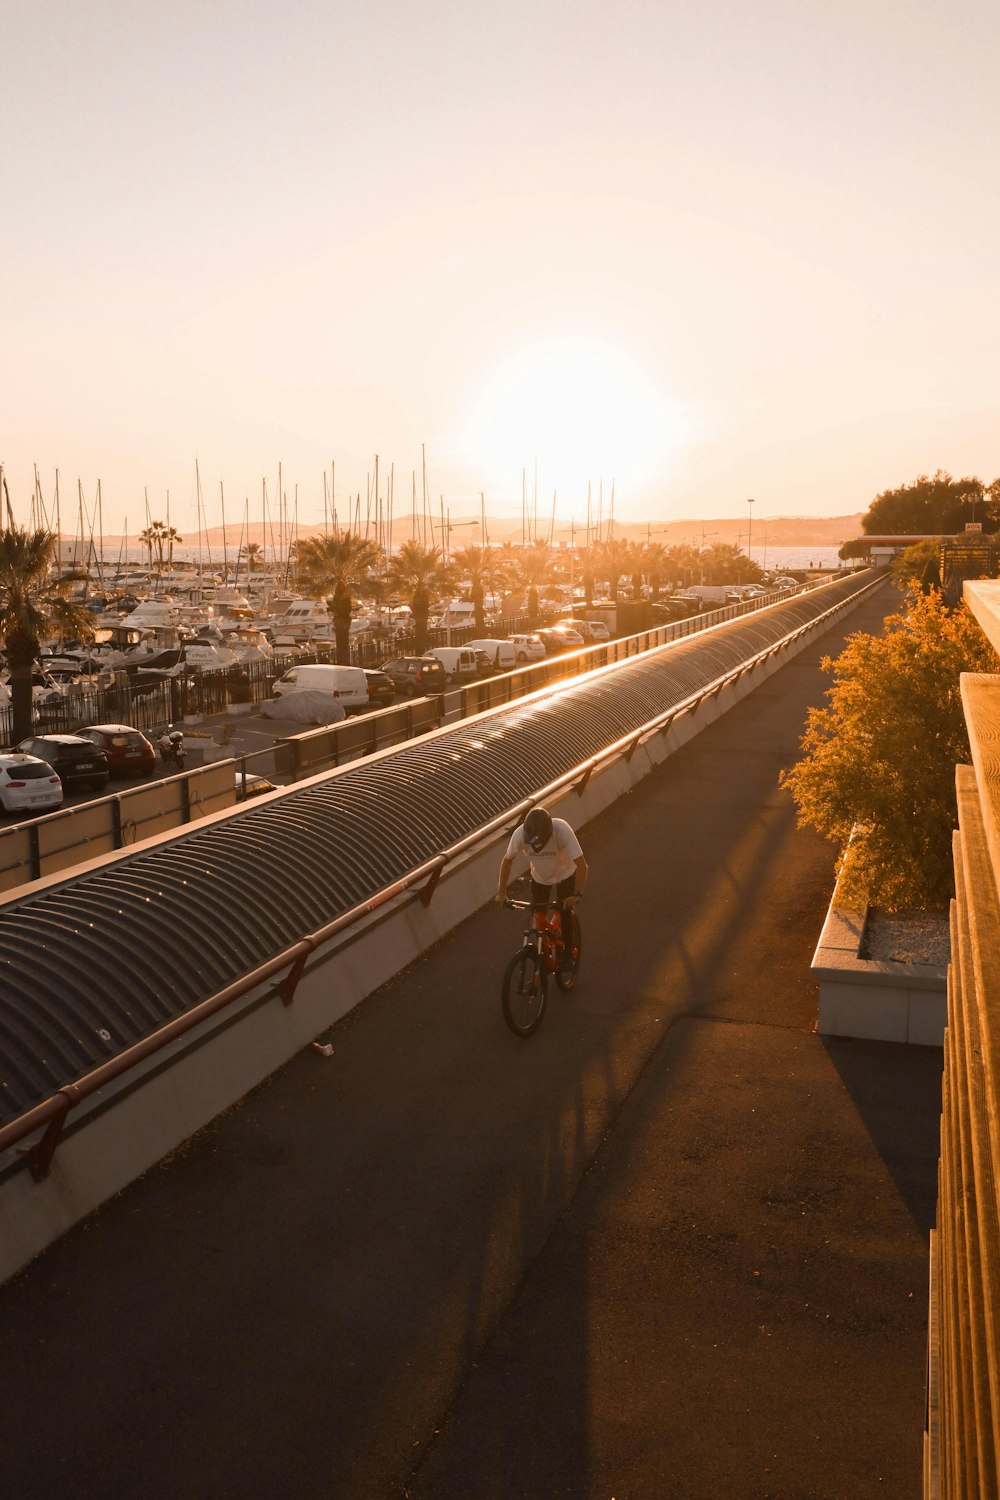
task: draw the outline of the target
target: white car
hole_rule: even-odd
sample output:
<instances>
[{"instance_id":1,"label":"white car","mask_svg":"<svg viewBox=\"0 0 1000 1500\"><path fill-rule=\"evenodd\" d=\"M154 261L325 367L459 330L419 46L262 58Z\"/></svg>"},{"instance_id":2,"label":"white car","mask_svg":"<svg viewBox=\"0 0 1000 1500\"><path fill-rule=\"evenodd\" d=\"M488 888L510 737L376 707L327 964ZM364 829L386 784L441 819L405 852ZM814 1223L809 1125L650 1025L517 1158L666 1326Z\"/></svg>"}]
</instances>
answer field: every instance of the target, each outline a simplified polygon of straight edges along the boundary
<instances>
[{"instance_id":1,"label":"white car","mask_svg":"<svg viewBox=\"0 0 1000 1500\"><path fill-rule=\"evenodd\" d=\"M610 631L606 623L602 621L593 621L580 618L572 618L558 621L552 628L561 632L571 632L580 636L584 642L598 643L610 640Z\"/></svg>"},{"instance_id":2,"label":"white car","mask_svg":"<svg viewBox=\"0 0 1000 1500\"><path fill-rule=\"evenodd\" d=\"M539 636L535 634L515 634L508 638L511 644L515 647L518 663L522 664L526 662L543 660L547 657L545 647Z\"/></svg>"},{"instance_id":3,"label":"white car","mask_svg":"<svg viewBox=\"0 0 1000 1500\"><path fill-rule=\"evenodd\" d=\"M47 762L32 755L0 751L0 804L5 812L38 811L60 807L63 801L63 787L60 777Z\"/></svg>"},{"instance_id":4,"label":"white car","mask_svg":"<svg viewBox=\"0 0 1000 1500\"><path fill-rule=\"evenodd\" d=\"M559 636L572 649L582 648L586 643L584 637L575 626L564 623L560 623L552 627L548 633Z\"/></svg>"}]
</instances>

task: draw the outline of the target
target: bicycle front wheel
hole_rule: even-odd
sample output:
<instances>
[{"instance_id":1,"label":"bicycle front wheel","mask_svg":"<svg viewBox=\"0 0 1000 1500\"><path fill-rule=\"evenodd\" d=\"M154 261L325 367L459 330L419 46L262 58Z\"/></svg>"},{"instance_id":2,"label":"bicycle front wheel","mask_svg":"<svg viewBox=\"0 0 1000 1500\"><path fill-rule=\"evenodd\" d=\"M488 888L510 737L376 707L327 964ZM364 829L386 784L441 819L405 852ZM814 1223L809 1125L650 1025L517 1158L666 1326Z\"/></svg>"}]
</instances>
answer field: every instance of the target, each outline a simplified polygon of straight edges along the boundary
<instances>
[{"instance_id":1,"label":"bicycle front wheel","mask_svg":"<svg viewBox=\"0 0 1000 1500\"><path fill-rule=\"evenodd\" d=\"M537 952L527 947L518 952L508 964L504 974L502 989L502 1008L506 1024L517 1036L528 1037L536 1031L544 1015L547 995L545 975Z\"/></svg>"},{"instance_id":2,"label":"bicycle front wheel","mask_svg":"<svg viewBox=\"0 0 1000 1500\"><path fill-rule=\"evenodd\" d=\"M563 920L565 925L565 947L563 961L557 969L555 974L556 984L561 991L568 992L572 990L577 982L582 946L582 937L579 919L575 912L567 910L564 914Z\"/></svg>"}]
</instances>

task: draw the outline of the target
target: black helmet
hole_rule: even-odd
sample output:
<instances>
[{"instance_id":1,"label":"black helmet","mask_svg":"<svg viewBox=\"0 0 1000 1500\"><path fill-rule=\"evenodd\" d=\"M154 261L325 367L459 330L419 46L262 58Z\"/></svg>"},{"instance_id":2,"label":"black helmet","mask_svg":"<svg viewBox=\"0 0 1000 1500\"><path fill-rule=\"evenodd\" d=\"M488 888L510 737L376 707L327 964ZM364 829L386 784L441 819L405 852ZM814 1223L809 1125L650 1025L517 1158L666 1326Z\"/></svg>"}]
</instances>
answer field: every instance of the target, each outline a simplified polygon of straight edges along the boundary
<instances>
[{"instance_id":1,"label":"black helmet","mask_svg":"<svg viewBox=\"0 0 1000 1500\"><path fill-rule=\"evenodd\" d=\"M552 820L548 812L540 806L528 813L523 825L523 835L525 840L537 853L548 842L552 834Z\"/></svg>"}]
</instances>

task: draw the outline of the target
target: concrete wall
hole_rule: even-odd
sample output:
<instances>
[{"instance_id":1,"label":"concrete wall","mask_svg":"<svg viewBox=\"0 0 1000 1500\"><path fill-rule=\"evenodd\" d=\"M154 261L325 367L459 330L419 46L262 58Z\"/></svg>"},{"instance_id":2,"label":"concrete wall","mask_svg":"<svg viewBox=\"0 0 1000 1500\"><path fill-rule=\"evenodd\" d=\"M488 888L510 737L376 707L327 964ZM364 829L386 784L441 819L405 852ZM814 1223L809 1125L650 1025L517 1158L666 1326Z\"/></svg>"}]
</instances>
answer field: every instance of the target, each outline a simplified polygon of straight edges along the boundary
<instances>
[{"instance_id":1,"label":"concrete wall","mask_svg":"<svg viewBox=\"0 0 1000 1500\"><path fill-rule=\"evenodd\" d=\"M810 969L819 986L819 1014L818 1031L822 1034L942 1047L947 1019L947 969L921 965L864 959L861 955L867 913L840 907L836 891Z\"/></svg>"}]
</instances>

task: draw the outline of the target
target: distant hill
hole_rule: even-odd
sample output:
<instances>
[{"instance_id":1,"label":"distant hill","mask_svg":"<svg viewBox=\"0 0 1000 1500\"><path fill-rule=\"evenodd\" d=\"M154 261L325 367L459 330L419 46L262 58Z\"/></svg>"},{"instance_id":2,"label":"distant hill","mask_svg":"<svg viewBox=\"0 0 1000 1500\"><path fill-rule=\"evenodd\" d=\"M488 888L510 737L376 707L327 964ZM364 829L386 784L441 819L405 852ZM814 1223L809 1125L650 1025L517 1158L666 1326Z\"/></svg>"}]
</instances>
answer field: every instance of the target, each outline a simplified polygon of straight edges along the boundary
<instances>
[{"instance_id":1,"label":"distant hill","mask_svg":"<svg viewBox=\"0 0 1000 1500\"><path fill-rule=\"evenodd\" d=\"M861 534L862 513L831 517L753 517L753 545L800 547L836 546ZM747 541L747 516L732 518L691 518L679 520L615 521L614 534L634 540L652 539L666 545L724 542L734 544ZM278 528L251 521L247 526L230 525L213 527L202 533L201 546L203 553L221 561L224 543L227 556L234 560L240 544L255 543L271 552L279 543ZM451 519L451 551L481 542L479 516ZM521 540L521 518L486 517L486 532L491 544ZM393 545L423 534L420 519L408 514L394 519L392 530ZM198 556L198 535L185 535L173 550L176 560L189 560ZM105 536L103 549L105 559L111 560L121 550L122 537ZM323 533L322 522L299 523L299 538ZM136 537L128 538L128 557L137 559L143 552ZM565 545L570 536L557 519L556 541ZM548 527L539 520L538 536L548 540ZM575 531L577 545L583 545L585 538L582 530ZM434 541L440 540L440 528L435 526Z\"/></svg>"}]
</instances>

